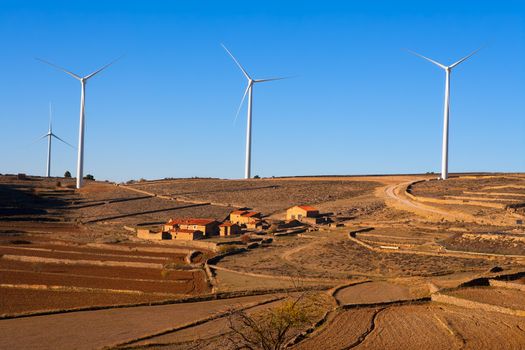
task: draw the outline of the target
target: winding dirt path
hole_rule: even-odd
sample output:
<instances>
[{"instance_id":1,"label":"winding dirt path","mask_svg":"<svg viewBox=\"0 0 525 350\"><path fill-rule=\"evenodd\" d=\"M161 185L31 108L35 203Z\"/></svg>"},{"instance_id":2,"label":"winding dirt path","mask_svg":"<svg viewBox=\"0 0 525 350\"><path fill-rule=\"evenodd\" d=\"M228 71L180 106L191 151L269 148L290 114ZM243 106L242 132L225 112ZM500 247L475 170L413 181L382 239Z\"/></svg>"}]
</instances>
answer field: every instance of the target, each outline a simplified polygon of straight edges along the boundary
<instances>
[{"instance_id":1,"label":"winding dirt path","mask_svg":"<svg viewBox=\"0 0 525 350\"><path fill-rule=\"evenodd\" d=\"M415 202L400 194L405 190L407 186L422 179L416 179L411 181L385 186L382 191L377 191L376 195L383 199L389 199L394 201L394 206L400 209L404 209L414 213L428 217L429 215L434 217L437 215L445 218L456 219L457 217L450 212L438 209L431 206L416 202ZM384 201L388 204L389 201Z\"/></svg>"}]
</instances>

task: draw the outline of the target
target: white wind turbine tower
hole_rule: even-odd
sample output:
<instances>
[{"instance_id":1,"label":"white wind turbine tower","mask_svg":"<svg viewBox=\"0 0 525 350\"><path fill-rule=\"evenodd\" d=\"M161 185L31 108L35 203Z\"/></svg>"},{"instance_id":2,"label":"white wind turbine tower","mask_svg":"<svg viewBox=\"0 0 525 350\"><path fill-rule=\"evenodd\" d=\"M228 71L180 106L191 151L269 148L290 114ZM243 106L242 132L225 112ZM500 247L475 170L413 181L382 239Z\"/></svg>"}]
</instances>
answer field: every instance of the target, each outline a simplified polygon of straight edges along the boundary
<instances>
[{"instance_id":1,"label":"white wind turbine tower","mask_svg":"<svg viewBox=\"0 0 525 350\"><path fill-rule=\"evenodd\" d=\"M442 160L441 179L446 180L448 177L448 144L449 122L449 115L450 93L450 77L452 69L454 68L478 52L482 48L480 48L454 63L448 66L446 66L436 61L415 52L408 50L409 52L426 60L432 63L445 70L446 75L445 82L444 112L443 142L442 145Z\"/></svg>"},{"instance_id":2,"label":"white wind turbine tower","mask_svg":"<svg viewBox=\"0 0 525 350\"><path fill-rule=\"evenodd\" d=\"M40 140L48 137L47 165L46 168L46 176L50 178L51 164L51 159L52 139L53 137L73 148L75 147L73 146L59 137L55 134L53 133L52 128L52 119L51 102L49 105L49 127L48 132L39 139Z\"/></svg>"},{"instance_id":3,"label":"white wind turbine tower","mask_svg":"<svg viewBox=\"0 0 525 350\"><path fill-rule=\"evenodd\" d=\"M264 79L253 79L242 66L228 49L222 44L221 45L231 57L240 69L247 80L248 84L245 90L239 106L237 112L235 119L236 120L242 106L245 98L248 93L247 119L246 142L245 174L245 179L249 179L251 176L251 145L252 123L252 109L253 89L253 85L257 83L267 82L277 80L287 79L287 77L283 77Z\"/></svg>"},{"instance_id":4,"label":"white wind turbine tower","mask_svg":"<svg viewBox=\"0 0 525 350\"><path fill-rule=\"evenodd\" d=\"M84 146L85 113L85 90L87 81L91 78L117 61L117 59L104 66L92 73L86 76L82 77L54 64L44 60L38 58L36 59L40 61L58 69L73 77L78 80L81 84L80 112L79 134L77 167L76 188L78 189L82 187L83 179Z\"/></svg>"}]
</instances>

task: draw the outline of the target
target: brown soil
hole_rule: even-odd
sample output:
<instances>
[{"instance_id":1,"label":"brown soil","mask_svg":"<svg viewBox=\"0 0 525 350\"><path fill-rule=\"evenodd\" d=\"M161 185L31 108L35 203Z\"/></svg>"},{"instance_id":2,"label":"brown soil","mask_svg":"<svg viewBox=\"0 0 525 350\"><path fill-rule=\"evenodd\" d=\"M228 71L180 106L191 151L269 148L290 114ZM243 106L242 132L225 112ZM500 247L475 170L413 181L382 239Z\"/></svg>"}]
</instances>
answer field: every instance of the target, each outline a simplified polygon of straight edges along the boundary
<instances>
[{"instance_id":1,"label":"brown soil","mask_svg":"<svg viewBox=\"0 0 525 350\"><path fill-rule=\"evenodd\" d=\"M144 303L168 299L168 297L147 294L143 295L124 294L120 293L90 292L58 291L40 290L36 290L13 288L4 288L0 287L0 315L44 311L59 310L100 306L106 306L127 304ZM1 324L6 321L0 321Z\"/></svg>"},{"instance_id":2,"label":"brown soil","mask_svg":"<svg viewBox=\"0 0 525 350\"><path fill-rule=\"evenodd\" d=\"M303 350L332 349L345 349L358 342L359 338L366 332L371 330L372 319L379 310L374 308L365 308L343 311L339 311L335 317L316 334L308 338L293 348Z\"/></svg>"},{"instance_id":3,"label":"brown soil","mask_svg":"<svg viewBox=\"0 0 525 350\"><path fill-rule=\"evenodd\" d=\"M491 287L474 287L472 288L462 288L458 290L447 292L446 294L457 297L483 303L500 306L517 310L525 310L525 292L517 290Z\"/></svg>"},{"instance_id":4,"label":"brown soil","mask_svg":"<svg viewBox=\"0 0 525 350\"><path fill-rule=\"evenodd\" d=\"M0 334L9 334L9 337L0 337L0 349L33 348L37 345L39 349L90 349L113 345L173 328L208 317L217 313L227 311L232 307L269 299L267 295L218 300L193 303L125 308L51 315L43 317L36 317L0 320ZM31 300L38 300L33 293Z\"/></svg>"},{"instance_id":5,"label":"brown soil","mask_svg":"<svg viewBox=\"0 0 525 350\"><path fill-rule=\"evenodd\" d=\"M187 272L185 276L177 280L171 280L163 281L159 280L143 281L132 279L115 279L84 276L76 276L60 274L46 274L39 272L15 271L2 271L0 275L0 284L27 285L38 285L57 286L87 288L106 289L132 291L138 291L148 293L190 294L202 293L203 283L199 283L200 288L197 289L194 281L203 279L202 272Z\"/></svg>"},{"instance_id":6,"label":"brown soil","mask_svg":"<svg viewBox=\"0 0 525 350\"><path fill-rule=\"evenodd\" d=\"M347 278L358 275L392 277L413 276L430 276L470 270L484 271L491 265L483 259L472 259L441 256L434 256L388 252L382 253L371 251L349 240L345 232L339 233L331 232L327 238L310 240L291 238L279 239L270 247L251 251L246 254L226 258L221 261L221 266L242 271L269 274L305 275L320 277ZM279 259L279 252L291 249L301 244L305 245L303 249L289 256L287 260Z\"/></svg>"},{"instance_id":7,"label":"brown soil","mask_svg":"<svg viewBox=\"0 0 525 350\"><path fill-rule=\"evenodd\" d=\"M521 194L525 194L525 188L515 188L511 187L503 188L493 188L499 186L521 186L525 185L525 177L491 176L480 176L475 178L463 177L450 178L446 181L427 181L415 184L412 188L412 193L416 196L420 196L436 198L442 198L445 196L462 196L466 192L482 192L491 193L506 192L507 189L511 189L509 192Z\"/></svg>"},{"instance_id":8,"label":"brown soil","mask_svg":"<svg viewBox=\"0 0 525 350\"><path fill-rule=\"evenodd\" d=\"M49 238L26 235L15 237L0 237L0 248L5 247L20 249L42 249L60 252L73 252L105 256L117 256L121 255L127 257L143 258L146 257L155 259L160 258L181 261L185 258L186 253L172 252L165 246L161 246L167 252L146 251L138 249L143 248L154 248L150 245L133 246L125 244L104 245L106 246L98 248L92 246L75 244L70 242L50 242ZM21 241L24 243L19 243Z\"/></svg>"},{"instance_id":9,"label":"brown soil","mask_svg":"<svg viewBox=\"0 0 525 350\"><path fill-rule=\"evenodd\" d=\"M133 187L159 194L180 198L226 204L231 205L251 207L268 215L283 210L294 205L307 204L316 204L346 198L351 198L372 190L377 186L377 182L346 179L319 180L313 181L309 180L295 179L226 180L210 179L193 179L191 180L179 180L155 182L136 183Z\"/></svg>"},{"instance_id":10,"label":"brown soil","mask_svg":"<svg viewBox=\"0 0 525 350\"><path fill-rule=\"evenodd\" d=\"M429 305L414 305L410 306L390 307L380 313L376 319L376 331L372 332L358 348L380 349L397 349L401 347L408 349L449 349L461 346L468 349L478 349L501 348L501 344L505 344L505 349L518 349L525 339L525 334L522 330L525 323L523 318L460 308Z\"/></svg>"},{"instance_id":11,"label":"brown soil","mask_svg":"<svg viewBox=\"0 0 525 350\"><path fill-rule=\"evenodd\" d=\"M521 255L525 255L525 236L521 235L503 234L471 234L467 235L461 234L457 234L441 241L440 244L446 248L451 250L470 251L483 253L500 254Z\"/></svg>"},{"instance_id":12,"label":"brown soil","mask_svg":"<svg viewBox=\"0 0 525 350\"><path fill-rule=\"evenodd\" d=\"M159 269L133 268L129 267L93 266L75 265L34 263L11 261L0 258L0 271L21 271L38 272L44 274L50 273L60 275L86 276L91 277L111 278L134 279L139 280L143 279L148 280L183 280L188 277L188 271L169 271L169 273L160 273L163 271Z\"/></svg>"},{"instance_id":13,"label":"brown soil","mask_svg":"<svg viewBox=\"0 0 525 350\"><path fill-rule=\"evenodd\" d=\"M359 304L376 303L411 299L415 297L408 287L398 284L383 282L368 282L344 288L338 291L335 295L336 299L342 304Z\"/></svg>"},{"instance_id":14,"label":"brown soil","mask_svg":"<svg viewBox=\"0 0 525 350\"><path fill-rule=\"evenodd\" d=\"M168 258L128 257L124 256L107 254L87 254L79 252L68 252L64 250L39 250L28 248L12 247L0 246L0 255L10 255L27 256L49 258L61 259L84 260L106 261L135 262L161 264L167 263L170 259ZM178 257L178 261L183 261L183 258Z\"/></svg>"},{"instance_id":15,"label":"brown soil","mask_svg":"<svg viewBox=\"0 0 525 350\"><path fill-rule=\"evenodd\" d=\"M166 334L139 342L132 345L161 344L171 344L187 342L195 342L214 337L223 335L229 332L229 322L227 317L221 317L221 318L193 327ZM279 301L269 303L251 308L246 311L249 315L254 313L263 311L276 306L281 302Z\"/></svg>"}]
</instances>

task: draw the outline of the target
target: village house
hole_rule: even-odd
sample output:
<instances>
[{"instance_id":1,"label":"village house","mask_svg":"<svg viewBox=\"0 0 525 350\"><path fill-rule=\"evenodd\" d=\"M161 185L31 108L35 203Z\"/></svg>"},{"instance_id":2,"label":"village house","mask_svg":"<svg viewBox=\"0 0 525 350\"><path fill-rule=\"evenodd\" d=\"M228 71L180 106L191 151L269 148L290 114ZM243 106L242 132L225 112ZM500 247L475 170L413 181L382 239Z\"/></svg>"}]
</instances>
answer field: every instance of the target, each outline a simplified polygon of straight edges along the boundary
<instances>
[{"instance_id":1,"label":"village house","mask_svg":"<svg viewBox=\"0 0 525 350\"><path fill-rule=\"evenodd\" d=\"M174 239L179 240L196 240L203 239L204 237L203 232L199 230L184 229L178 228L180 229L172 229L170 232Z\"/></svg>"},{"instance_id":2,"label":"village house","mask_svg":"<svg viewBox=\"0 0 525 350\"><path fill-rule=\"evenodd\" d=\"M245 228L253 230L260 229L263 227L262 215L258 212L246 210L237 210L230 213L230 222L237 224L241 227L245 227Z\"/></svg>"},{"instance_id":3,"label":"village house","mask_svg":"<svg viewBox=\"0 0 525 350\"><path fill-rule=\"evenodd\" d=\"M314 218L319 216L319 210L311 206L303 205L299 205L301 206L295 206L288 209L286 213L286 220L290 221L291 220L295 220L302 221L303 218Z\"/></svg>"},{"instance_id":4,"label":"village house","mask_svg":"<svg viewBox=\"0 0 525 350\"><path fill-rule=\"evenodd\" d=\"M311 206L305 205L301 205L299 206L295 206L287 210L286 217L287 221L290 222L296 220L302 223L311 224L313 225L328 224L332 221L329 216L329 214L320 214L319 210Z\"/></svg>"},{"instance_id":5,"label":"village house","mask_svg":"<svg viewBox=\"0 0 525 350\"><path fill-rule=\"evenodd\" d=\"M230 213L230 222L237 224L241 226L251 224L253 225L256 222L261 220L261 213L253 211L243 210L237 210Z\"/></svg>"},{"instance_id":6,"label":"village house","mask_svg":"<svg viewBox=\"0 0 525 350\"><path fill-rule=\"evenodd\" d=\"M219 225L219 232L220 236L226 236L237 235L241 233L241 229L239 225L231 222L229 221L225 221L225 222Z\"/></svg>"},{"instance_id":7,"label":"village house","mask_svg":"<svg viewBox=\"0 0 525 350\"><path fill-rule=\"evenodd\" d=\"M200 231L204 237L206 237L218 235L219 231L219 222L215 220L211 219L199 219L192 218L188 219L170 219L163 227L163 231L168 232L175 230L185 230Z\"/></svg>"},{"instance_id":8,"label":"village house","mask_svg":"<svg viewBox=\"0 0 525 350\"><path fill-rule=\"evenodd\" d=\"M149 229L137 229L137 237L141 239L154 240L168 240L172 239L172 235L168 232L158 231L153 231Z\"/></svg>"}]
</instances>

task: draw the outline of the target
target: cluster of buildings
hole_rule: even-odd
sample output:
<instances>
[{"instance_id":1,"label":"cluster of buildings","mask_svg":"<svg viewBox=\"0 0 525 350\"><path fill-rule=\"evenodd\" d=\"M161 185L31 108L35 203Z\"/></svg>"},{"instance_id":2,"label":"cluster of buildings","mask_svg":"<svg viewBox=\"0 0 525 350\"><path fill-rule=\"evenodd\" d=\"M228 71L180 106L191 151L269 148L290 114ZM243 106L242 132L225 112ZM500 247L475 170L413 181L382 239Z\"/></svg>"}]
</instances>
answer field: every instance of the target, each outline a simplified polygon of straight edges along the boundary
<instances>
[{"instance_id":1,"label":"cluster of buildings","mask_svg":"<svg viewBox=\"0 0 525 350\"><path fill-rule=\"evenodd\" d=\"M239 209L230 213L228 219L221 222L214 219L191 218L175 219L171 219L166 223L157 231L153 231L149 229L137 229L137 237L142 239L157 240L197 240L215 237L225 237L238 235L246 231L262 231L269 228L268 222L264 221L260 212L253 211L245 209ZM328 223L329 217L325 215L321 215L318 209L310 206L302 205L289 208L286 213L286 218L287 222L297 221L306 224L316 225L321 224Z\"/></svg>"}]
</instances>

